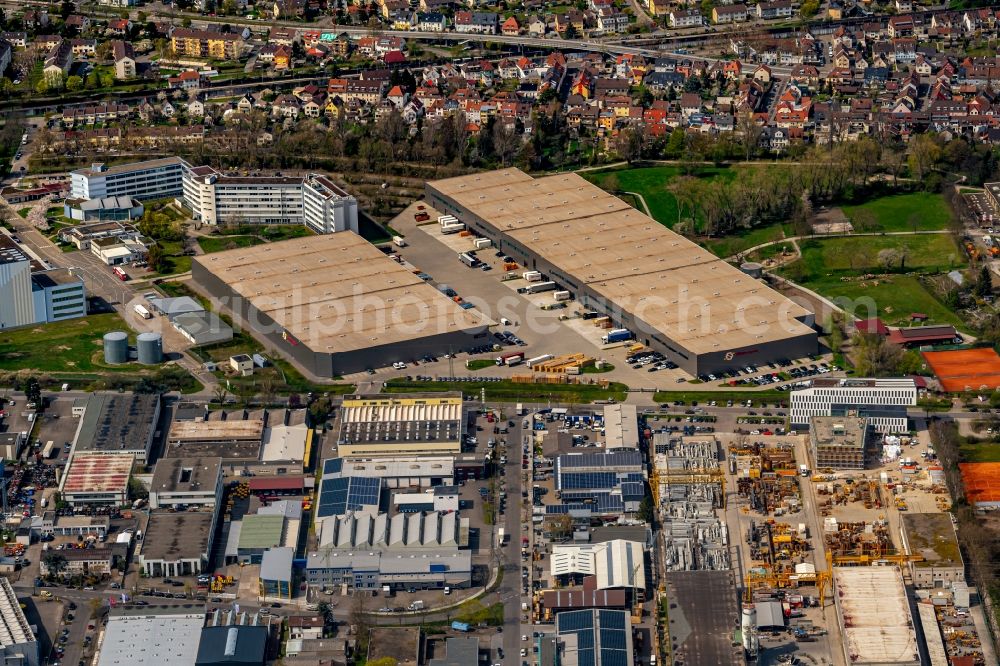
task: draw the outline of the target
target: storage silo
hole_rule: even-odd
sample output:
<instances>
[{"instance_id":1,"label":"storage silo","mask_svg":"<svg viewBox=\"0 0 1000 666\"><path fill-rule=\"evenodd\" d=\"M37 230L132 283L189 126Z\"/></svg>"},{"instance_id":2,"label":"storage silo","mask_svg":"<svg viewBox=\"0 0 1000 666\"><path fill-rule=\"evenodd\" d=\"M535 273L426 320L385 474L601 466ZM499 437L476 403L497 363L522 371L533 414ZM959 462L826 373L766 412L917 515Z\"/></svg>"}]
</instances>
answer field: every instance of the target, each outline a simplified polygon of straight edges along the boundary
<instances>
[{"instance_id":1,"label":"storage silo","mask_svg":"<svg viewBox=\"0 0 1000 666\"><path fill-rule=\"evenodd\" d=\"M162 334L153 332L140 333L137 338L137 354L139 363L150 365L162 363Z\"/></svg>"},{"instance_id":2,"label":"storage silo","mask_svg":"<svg viewBox=\"0 0 1000 666\"><path fill-rule=\"evenodd\" d=\"M128 337L125 332L117 331L113 331L103 335L103 346L105 363L110 364L125 364L128 360Z\"/></svg>"},{"instance_id":3,"label":"storage silo","mask_svg":"<svg viewBox=\"0 0 1000 666\"><path fill-rule=\"evenodd\" d=\"M745 262L740 267L741 271L750 276L758 279L763 276L763 267L760 263L754 262Z\"/></svg>"}]
</instances>

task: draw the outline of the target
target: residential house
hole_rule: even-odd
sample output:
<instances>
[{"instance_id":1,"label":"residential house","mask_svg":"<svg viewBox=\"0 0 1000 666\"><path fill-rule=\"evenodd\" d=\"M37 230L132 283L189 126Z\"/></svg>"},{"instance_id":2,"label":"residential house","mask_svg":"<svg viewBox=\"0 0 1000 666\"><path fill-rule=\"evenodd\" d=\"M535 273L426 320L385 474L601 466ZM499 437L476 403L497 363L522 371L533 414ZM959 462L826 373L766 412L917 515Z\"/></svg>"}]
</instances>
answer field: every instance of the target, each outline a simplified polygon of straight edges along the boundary
<instances>
[{"instance_id":1,"label":"residential house","mask_svg":"<svg viewBox=\"0 0 1000 666\"><path fill-rule=\"evenodd\" d=\"M189 56L201 58L213 58L221 60L235 60L239 58L243 48L243 38L237 34L185 28L174 28L171 34L171 45L174 52L178 55Z\"/></svg>"},{"instance_id":2,"label":"residential house","mask_svg":"<svg viewBox=\"0 0 1000 666\"><path fill-rule=\"evenodd\" d=\"M50 82L50 85L64 81L73 63L74 59L71 44L67 41L63 41L51 49L45 59L43 72L46 80Z\"/></svg>"},{"instance_id":3,"label":"residential house","mask_svg":"<svg viewBox=\"0 0 1000 666\"><path fill-rule=\"evenodd\" d=\"M112 52L114 60L115 72L115 78L121 80L133 78L137 75L135 53L131 43L120 40L114 40L112 43Z\"/></svg>"},{"instance_id":4,"label":"residential house","mask_svg":"<svg viewBox=\"0 0 1000 666\"><path fill-rule=\"evenodd\" d=\"M496 13L463 11L455 12L454 21L455 31L461 33L490 34L497 34L499 23L499 17Z\"/></svg>"},{"instance_id":5,"label":"residential house","mask_svg":"<svg viewBox=\"0 0 1000 666\"><path fill-rule=\"evenodd\" d=\"M444 32L447 28L447 18L443 13L435 12L421 12L417 14L415 24L418 31L427 32Z\"/></svg>"},{"instance_id":6,"label":"residential house","mask_svg":"<svg viewBox=\"0 0 1000 666\"><path fill-rule=\"evenodd\" d=\"M755 9L757 18L767 20L789 18L793 16L794 12L793 3L789 0L775 0L770 2L762 2L757 5Z\"/></svg>"},{"instance_id":7,"label":"residential house","mask_svg":"<svg viewBox=\"0 0 1000 666\"><path fill-rule=\"evenodd\" d=\"M530 36L537 37L544 36L547 31L547 25L543 20L536 16L531 18L528 23L528 33Z\"/></svg>"},{"instance_id":8,"label":"residential house","mask_svg":"<svg viewBox=\"0 0 1000 666\"><path fill-rule=\"evenodd\" d=\"M275 0L272 7L273 19L302 18L305 16L307 5L306 0Z\"/></svg>"},{"instance_id":9,"label":"residential house","mask_svg":"<svg viewBox=\"0 0 1000 666\"><path fill-rule=\"evenodd\" d=\"M75 58L96 56L97 40L93 39L78 39L71 39L70 44Z\"/></svg>"},{"instance_id":10,"label":"residential house","mask_svg":"<svg viewBox=\"0 0 1000 666\"><path fill-rule=\"evenodd\" d=\"M177 76L168 78L168 87L172 89L195 90L200 88L201 80L201 76L197 70L188 69L182 72Z\"/></svg>"},{"instance_id":11,"label":"residential house","mask_svg":"<svg viewBox=\"0 0 1000 666\"><path fill-rule=\"evenodd\" d=\"M501 27L501 31L503 35L512 36L517 36L520 32L520 27L515 16L513 15L504 21Z\"/></svg>"},{"instance_id":12,"label":"residential house","mask_svg":"<svg viewBox=\"0 0 1000 666\"><path fill-rule=\"evenodd\" d=\"M743 4L734 4L726 6L717 6L712 9L712 19L713 23L720 24L743 22L747 21L749 15L747 6Z\"/></svg>"},{"instance_id":13,"label":"residential house","mask_svg":"<svg viewBox=\"0 0 1000 666\"><path fill-rule=\"evenodd\" d=\"M669 14L669 26L675 28L698 27L703 26L703 18L701 12L695 9L672 9Z\"/></svg>"},{"instance_id":14,"label":"residential house","mask_svg":"<svg viewBox=\"0 0 1000 666\"><path fill-rule=\"evenodd\" d=\"M629 24L629 20L628 15L611 7L603 7L598 11L597 22L597 26L599 30L605 33L621 33L627 31Z\"/></svg>"}]
</instances>

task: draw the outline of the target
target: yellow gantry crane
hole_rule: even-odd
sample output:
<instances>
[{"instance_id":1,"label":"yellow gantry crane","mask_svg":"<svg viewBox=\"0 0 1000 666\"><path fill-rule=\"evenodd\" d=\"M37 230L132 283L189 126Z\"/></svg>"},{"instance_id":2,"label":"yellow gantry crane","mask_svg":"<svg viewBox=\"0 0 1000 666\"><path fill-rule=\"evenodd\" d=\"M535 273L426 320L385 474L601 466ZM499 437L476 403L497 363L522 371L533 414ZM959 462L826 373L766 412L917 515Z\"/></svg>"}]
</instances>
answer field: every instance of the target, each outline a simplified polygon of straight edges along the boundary
<instances>
[{"instance_id":1,"label":"yellow gantry crane","mask_svg":"<svg viewBox=\"0 0 1000 666\"><path fill-rule=\"evenodd\" d=\"M796 588L801 585L814 585L817 589L820 607L824 606L826 591L831 582L831 572L827 571L802 573L786 572L775 572L769 568L763 567L764 571L751 571L745 578L744 601L751 602L753 598L753 592L763 587L786 588Z\"/></svg>"}]
</instances>

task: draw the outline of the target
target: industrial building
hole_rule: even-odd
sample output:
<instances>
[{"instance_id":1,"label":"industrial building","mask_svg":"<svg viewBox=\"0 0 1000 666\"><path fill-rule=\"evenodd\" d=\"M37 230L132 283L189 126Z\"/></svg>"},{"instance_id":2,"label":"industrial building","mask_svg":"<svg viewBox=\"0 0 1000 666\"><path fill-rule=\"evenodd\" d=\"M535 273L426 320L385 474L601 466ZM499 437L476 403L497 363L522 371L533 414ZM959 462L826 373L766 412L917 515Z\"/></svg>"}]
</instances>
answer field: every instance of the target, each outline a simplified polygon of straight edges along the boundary
<instances>
[{"instance_id":1,"label":"industrial building","mask_svg":"<svg viewBox=\"0 0 1000 666\"><path fill-rule=\"evenodd\" d=\"M149 491L149 505L151 509L169 508L177 505L217 507L221 499L222 491L222 459L217 457L204 458L163 458L158 461L154 469Z\"/></svg>"},{"instance_id":2,"label":"industrial building","mask_svg":"<svg viewBox=\"0 0 1000 666\"><path fill-rule=\"evenodd\" d=\"M18 666L37 666L41 663L40 658L38 641L27 620L15 592L7 578L0 576L0 653L3 659L3 663Z\"/></svg>"},{"instance_id":3,"label":"industrial building","mask_svg":"<svg viewBox=\"0 0 1000 666\"><path fill-rule=\"evenodd\" d=\"M50 270L30 257L7 235L0 233L0 330L76 318L87 315L87 301L83 280L68 269L54 269Z\"/></svg>"},{"instance_id":4,"label":"industrial building","mask_svg":"<svg viewBox=\"0 0 1000 666\"><path fill-rule=\"evenodd\" d=\"M195 312L187 312L174 315L169 318L171 325L193 345L205 345L232 340L234 335L233 329L215 313L202 310Z\"/></svg>"},{"instance_id":5,"label":"industrial building","mask_svg":"<svg viewBox=\"0 0 1000 666\"><path fill-rule=\"evenodd\" d=\"M118 455L106 455L102 453L73 453L59 486L62 499L73 507L96 504L117 506L126 502L128 498L128 485L135 459L134 454Z\"/></svg>"},{"instance_id":6,"label":"industrial building","mask_svg":"<svg viewBox=\"0 0 1000 666\"><path fill-rule=\"evenodd\" d=\"M321 588L345 586L349 589L366 590L377 590L388 584L392 589L405 589L411 587L419 589L463 588L471 586L472 568L471 551L452 548L444 548L437 550L425 550L409 553L405 551L351 551L345 552L332 549L321 549L307 554L305 576L310 586Z\"/></svg>"},{"instance_id":7,"label":"industrial building","mask_svg":"<svg viewBox=\"0 0 1000 666\"><path fill-rule=\"evenodd\" d=\"M867 378L851 379L821 378L813 380L809 387L791 392L789 418L792 428L804 429L809 426L811 418L817 416L845 416L850 412L859 417L866 418L875 431L882 434L908 432L907 408L917 405L917 389L913 379L875 379Z\"/></svg>"},{"instance_id":8,"label":"industrial building","mask_svg":"<svg viewBox=\"0 0 1000 666\"><path fill-rule=\"evenodd\" d=\"M118 221L107 221L88 224L71 226L60 230L58 236L60 241L74 245L77 249L84 250L90 249L90 243L94 240L105 238L116 238L120 240L130 239L134 240L140 238L141 234L133 225Z\"/></svg>"},{"instance_id":9,"label":"industrial building","mask_svg":"<svg viewBox=\"0 0 1000 666\"><path fill-rule=\"evenodd\" d=\"M625 449L639 449L639 431L637 406L628 404L607 405L604 409L605 446L606 450Z\"/></svg>"},{"instance_id":10,"label":"industrial building","mask_svg":"<svg viewBox=\"0 0 1000 666\"><path fill-rule=\"evenodd\" d=\"M455 477L455 459L449 456L395 456L390 458L386 457L354 457L341 459L343 474L350 476L362 476L382 479L384 487L391 489L408 488L427 488L451 484Z\"/></svg>"},{"instance_id":11,"label":"industrial building","mask_svg":"<svg viewBox=\"0 0 1000 666\"><path fill-rule=\"evenodd\" d=\"M151 513L139 555L139 566L148 577L180 576L198 574L206 571L209 565L214 533L214 528L218 506L209 511L167 513L157 511Z\"/></svg>"},{"instance_id":12,"label":"industrial building","mask_svg":"<svg viewBox=\"0 0 1000 666\"><path fill-rule=\"evenodd\" d=\"M360 456L436 455L461 453L464 428L462 393L436 393L432 394L382 395L346 395L341 405L337 443L339 455L347 457Z\"/></svg>"},{"instance_id":13,"label":"industrial building","mask_svg":"<svg viewBox=\"0 0 1000 666\"><path fill-rule=\"evenodd\" d=\"M905 513L901 515L904 550L910 554L922 556L922 561L910 561L911 575L914 585L918 588L933 588L950 587L954 582L965 583L965 571L957 536L949 514L945 513Z\"/></svg>"},{"instance_id":14,"label":"industrial building","mask_svg":"<svg viewBox=\"0 0 1000 666\"><path fill-rule=\"evenodd\" d=\"M836 567L833 571L834 586L836 591L834 595L847 663L857 666L920 666L921 662L913 620L902 575L896 566L858 566L854 567Z\"/></svg>"},{"instance_id":15,"label":"industrial building","mask_svg":"<svg viewBox=\"0 0 1000 666\"><path fill-rule=\"evenodd\" d=\"M110 609L102 640L96 666L120 666L124 664L139 666L189 666L194 662L205 617L203 610L177 606L152 606L138 607L118 606Z\"/></svg>"},{"instance_id":16,"label":"industrial building","mask_svg":"<svg viewBox=\"0 0 1000 666\"><path fill-rule=\"evenodd\" d=\"M810 455L815 469L863 470L873 455L870 425L866 419L852 416L838 417L812 417L809 435Z\"/></svg>"},{"instance_id":17,"label":"industrial building","mask_svg":"<svg viewBox=\"0 0 1000 666\"><path fill-rule=\"evenodd\" d=\"M581 512L597 515L631 513L637 511L646 492L644 483L646 476L642 453L638 450L621 450L596 453L572 453L559 455L555 460L554 468L557 496L563 503L546 505L546 513L554 513Z\"/></svg>"},{"instance_id":18,"label":"industrial building","mask_svg":"<svg viewBox=\"0 0 1000 666\"><path fill-rule=\"evenodd\" d=\"M553 545L550 566L551 576L562 580L595 576L594 589L599 590L614 588L633 588L642 596L646 586L645 564L643 554L645 546L641 543L622 540L618 539L594 544Z\"/></svg>"},{"instance_id":19,"label":"industrial building","mask_svg":"<svg viewBox=\"0 0 1000 666\"><path fill-rule=\"evenodd\" d=\"M487 334L482 315L466 310L356 234L337 234L284 241L193 258L192 273L195 287L233 313L235 326L248 330L315 375L327 377L347 374L402 361L469 348Z\"/></svg>"},{"instance_id":20,"label":"industrial building","mask_svg":"<svg viewBox=\"0 0 1000 666\"><path fill-rule=\"evenodd\" d=\"M358 232L358 201L326 176L312 174L302 177L276 176L237 176L227 175L209 166L200 166L187 169L183 183L184 203L192 212L194 218L210 225L217 225L221 223L261 225L274 224L304 224L317 233L326 234L344 231Z\"/></svg>"},{"instance_id":21,"label":"industrial building","mask_svg":"<svg viewBox=\"0 0 1000 666\"><path fill-rule=\"evenodd\" d=\"M71 172L71 184L70 199L102 199L110 197L126 197L141 200L157 199L180 196L183 192L182 182L185 171L189 168L186 162L178 157L162 158L113 166L97 163L88 168L79 169Z\"/></svg>"},{"instance_id":22,"label":"industrial building","mask_svg":"<svg viewBox=\"0 0 1000 666\"><path fill-rule=\"evenodd\" d=\"M816 353L818 336L813 328L814 314L608 193L575 174L561 174L535 179L517 169L507 169L426 183L427 201L434 209L457 217L469 229L493 241L494 245L529 270L537 270L572 294L582 306L611 317L615 325L633 332L637 340L662 353L689 373L698 375Z\"/></svg>"},{"instance_id":23,"label":"industrial building","mask_svg":"<svg viewBox=\"0 0 1000 666\"><path fill-rule=\"evenodd\" d=\"M83 411L75 437L72 452L74 456L84 453L111 455L134 456L140 463L147 460L158 425L161 408L160 396L155 394L109 393L91 393L82 407Z\"/></svg>"},{"instance_id":24,"label":"industrial building","mask_svg":"<svg viewBox=\"0 0 1000 666\"><path fill-rule=\"evenodd\" d=\"M629 665L635 663L631 621L627 612L623 610L590 609L563 612L556 615L556 636L559 646L558 665L563 666L596 666Z\"/></svg>"},{"instance_id":25,"label":"industrial building","mask_svg":"<svg viewBox=\"0 0 1000 666\"><path fill-rule=\"evenodd\" d=\"M459 548L467 545L470 522L468 518L459 518L458 512L445 513L434 511L423 513L398 514L392 515L367 511L358 511L328 517L319 521L317 543L319 548L346 551L362 550L407 551L435 550L445 548Z\"/></svg>"},{"instance_id":26,"label":"industrial building","mask_svg":"<svg viewBox=\"0 0 1000 666\"><path fill-rule=\"evenodd\" d=\"M324 462L315 511L316 521L327 517L341 515L348 512L369 511L377 512L381 502L382 479L362 476L355 476L344 472L341 458L331 458Z\"/></svg>"},{"instance_id":27,"label":"industrial building","mask_svg":"<svg viewBox=\"0 0 1000 666\"><path fill-rule=\"evenodd\" d=\"M192 663L196 666L263 666L274 657L268 650L269 636L269 627L261 625L234 624L226 626L209 626L203 628L198 646L197 657Z\"/></svg>"}]
</instances>

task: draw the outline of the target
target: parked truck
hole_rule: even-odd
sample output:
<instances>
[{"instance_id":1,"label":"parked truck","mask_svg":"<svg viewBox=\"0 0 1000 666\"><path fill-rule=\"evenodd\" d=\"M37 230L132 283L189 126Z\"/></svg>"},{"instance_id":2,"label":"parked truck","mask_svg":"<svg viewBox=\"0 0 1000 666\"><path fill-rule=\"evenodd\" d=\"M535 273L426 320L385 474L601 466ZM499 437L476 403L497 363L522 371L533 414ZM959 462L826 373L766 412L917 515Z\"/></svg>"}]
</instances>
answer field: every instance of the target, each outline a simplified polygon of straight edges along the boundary
<instances>
[{"instance_id":1,"label":"parked truck","mask_svg":"<svg viewBox=\"0 0 1000 666\"><path fill-rule=\"evenodd\" d=\"M396 235L398 236L393 236L392 240L394 245L398 247L406 247L407 243L403 237Z\"/></svg>"},{"instance_id":2,"label":"parked truck","mask_svg":"<svg viewBox=\"0 0 1000 666\"><path fill-rule=\"evenodd\" d=\"M476 238L474 241L474 245L477 250L482 249L489 248L492 244L492 240L488 238Z\"/></svg>"},{"instance_id":3,"label":"parked truck","mask_svg":"<svg viewBox=\"0 0 1000 666\"><path fill-rule=\"evenodd\" d=\"M537 271L525 271L522 275L523 279L529 282L538 282L542 280L542 276L541 272Z\"/></svg>"},{"instance_id":4,"label":"parked truck","mask_svg":"<svg viewBox=\"0 0 1000 666\"><path fill-rule=\"evenodd\" d=\"M460 232L465 230L465 224L458 222L442 225L440 230L442 234L452 234Z\"/></svg>"},{"instance_id":5,"label":"parked truck","mask_svg":"<svg viewBox=\"0 0 1000 666\"><path fill-rule=\"evenodd\" d=\"M509 352L496 358L496 365L501 366L512 366L518 364L524 360L524 352Z\"/></svg>"},{"instance_id":6,"label":"parked truck","mask_svg":"<svg viewBox=\"0 0 1000 666\"><path fill-rule=\"evenodd\" d=\"M469 253L465 252L459 254L459 258L461 262L469 267L473 268L479 265L479 261L476 257Z\"/></svg>"},{"instance_id":7,"label":"parked truck","mask_svg":"<svg viewBox=\"0 0 1000 666\"><path fill-rule=\"evenodd\" d=\"M630 340L633 338L633 334L627 329L613 329L603 336L602 337L602 344L608 344Z\"/></svg>"},{"instance_id":8,"label":"parked truck","mask_svg":"<svg viewBox=\"0 0 1000 666\"><path fill-rule=\"evenodd\" d=\"M555 290L557 285L552 281L545 281L541 282L535 282L523 288L525 294L535 294Z\"/></svg>"},{"instance_id":9,"label":"parked truck","mask_svg":"<svg viewBox=\"0 0 1000 666\"><path fill-rule=\"evenodd\" d=\"M134 311L141 317L144 319L151 319L152 315L144 306L140 304L136 304L134 307Z\"/></svg>"},{"instance_id":10,"label":"parked truck","mask_svg":"<svg viewBox=\"0 0 1000 666\"><path fill-rule=\"evenodd\" d=\"M526 363L529 367L534 367L546 361L550 360L555 357L551 354L545 354L538 356L527 360Z\"/></svg>"},{"instance_id":11,"label":"parked truck","mask_svg":"<svg viewBox=\"0 0 1000 666\"><path fill-rule=\"evenodd\" d=\"M505 545L506 539L505 528L501 526L498 528L497 537L498 541L498 545L501 546Z\"/></svg>"},{"instance_id":12,"label":"parked truck","mask_svg":"<svg viewBox=\"0 0 1000 666\"><path fill-rule=\"evenodd\" d=\"M463 632L470 632L470 626L468 623L464 623L456 621L452 621L451 628L456 631Z\"/></svg>"},{"instance_id":13,"label":"parked truck","mask_svg":"<svg viewBox=\"0 0 1000 666\"><path fill-rule=\"evenodd\" d=\"M570 291L563 290L554 292L553 297L557 302L566 301L571 300L572 296Z\"/></svg>"}]
</instances>

